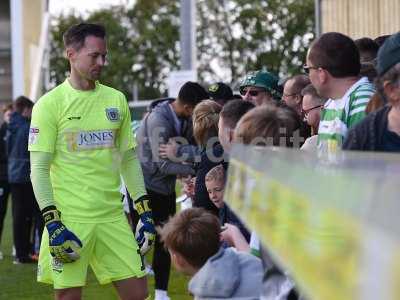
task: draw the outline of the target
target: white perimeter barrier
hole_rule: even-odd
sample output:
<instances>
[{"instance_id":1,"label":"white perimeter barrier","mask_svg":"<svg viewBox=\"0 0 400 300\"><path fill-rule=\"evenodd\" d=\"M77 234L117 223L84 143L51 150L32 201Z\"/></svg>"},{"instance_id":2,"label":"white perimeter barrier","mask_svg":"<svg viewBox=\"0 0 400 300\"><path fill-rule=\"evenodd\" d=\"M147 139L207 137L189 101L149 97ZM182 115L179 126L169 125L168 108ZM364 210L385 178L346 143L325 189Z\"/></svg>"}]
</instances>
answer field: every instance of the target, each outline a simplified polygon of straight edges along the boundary
<instances>
[{"instance_id":1,"label":"white perimeter barrier","mask_svg":"<svg viewBox=\"0 0 400 300\"><path fill-rule=\"evenodd\" d=\"M392 154L371 154L356 152L338 152L336 156L323 157L291 149L257 148L238 145L234 147L229 166L225 200L251 229L257 232L263 243L277 262L291 274L302 292L310 299L338 300L355 299L372 300L381 299L400 299L400 155Z\"/></svg>"}]
</instances>

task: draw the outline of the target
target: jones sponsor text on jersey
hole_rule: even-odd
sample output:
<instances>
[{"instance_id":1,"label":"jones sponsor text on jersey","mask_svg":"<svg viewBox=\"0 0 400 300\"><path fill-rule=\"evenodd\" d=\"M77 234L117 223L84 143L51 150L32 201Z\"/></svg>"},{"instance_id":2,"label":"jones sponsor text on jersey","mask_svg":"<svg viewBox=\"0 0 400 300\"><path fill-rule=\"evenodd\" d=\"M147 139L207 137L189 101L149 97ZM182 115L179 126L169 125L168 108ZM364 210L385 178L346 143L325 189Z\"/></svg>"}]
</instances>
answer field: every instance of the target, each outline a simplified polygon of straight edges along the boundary
<instances>
[{"instance_id":1,"label":"jones sponsor text on jersey","mask_svg":"<svg viewBox=\"0 0 400 300\"><path fill-rule=\"evenodd\" d=\"M77 151L97 149L111 148L115 147L116 134L116 130L110 129L105 130L89 131L67 132L65 133L67 145L69 151Z\"/></svg>"}]
</instances>

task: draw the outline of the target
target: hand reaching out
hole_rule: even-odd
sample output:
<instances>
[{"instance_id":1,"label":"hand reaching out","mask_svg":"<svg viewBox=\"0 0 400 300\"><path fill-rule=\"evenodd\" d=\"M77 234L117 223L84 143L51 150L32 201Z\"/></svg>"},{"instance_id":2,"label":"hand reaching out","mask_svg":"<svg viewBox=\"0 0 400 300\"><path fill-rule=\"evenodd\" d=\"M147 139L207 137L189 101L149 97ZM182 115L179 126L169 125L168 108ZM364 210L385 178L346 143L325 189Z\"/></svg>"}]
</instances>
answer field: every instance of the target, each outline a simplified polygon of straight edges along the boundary
<instances>
[{"instance_id":1,"label":"hand reaching out","mask_svg":"<svg viewBox=\"0 0 400 300\"><path fill-rule=\"evenodd\" d=\"M250 247L242 233L240 231L238 227L232 224L226 223L225 223L221 230L220 236L220 240L225 242L229 245L235 248L239 251L249 252L250 251Z\"/></svg>"},{"instance_id":2,"label":"hand reaching out","mask_svg":"<svg viewBox=\"0 0 400 300\"><path fill-rule=\"evenodd\" d=\"M194 197L195 185L196 177L191 177L189 174L189 176L182 178L183 188L184 193L189 197L192 198Z\"/></svg>"},{"instance_id":3,"label":"hand reaching out","mask_svg":"<svg viewBox=\"0 0 400 300\"><path fill-rule=\"evenodd\" d=\"M159 148L159 152L160 158L167 159L174 161L177 159L177 152L178 144L172 139L170 139L167 144L160 144Z\"/></svg>"}]
</instances>

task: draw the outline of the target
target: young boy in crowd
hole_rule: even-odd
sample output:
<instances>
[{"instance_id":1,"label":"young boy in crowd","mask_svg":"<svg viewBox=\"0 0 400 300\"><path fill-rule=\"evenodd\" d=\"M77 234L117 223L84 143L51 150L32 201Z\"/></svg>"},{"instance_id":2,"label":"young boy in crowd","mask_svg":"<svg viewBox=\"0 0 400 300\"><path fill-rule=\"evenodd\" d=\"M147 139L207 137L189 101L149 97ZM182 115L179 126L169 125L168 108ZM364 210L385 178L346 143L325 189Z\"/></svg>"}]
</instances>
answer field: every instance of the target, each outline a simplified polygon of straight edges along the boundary
<instances>
[{"instance_id":1,"label":"young boy in crowd","mask_svg":"<svg viewBox=\"0 0 400 300\"><path fill-rule=\"evenodd\" d=\"M225 203L223 199L226 179L225 170L222 165L218 165L210 170L205 177L205 182L208 194L210 199L213 203L219 210L219 219L221 225L230 224L237 226L240 231L248 243L250 240L250 234L249 232L242 223L237 217L230 209Z\"/></svg>"},{"instance_id":2,"label":"young boy in crowd","mask_svg":"<svg viewBox=\"0 0 400 300\"><path fill-rule=\"evenodd\" d=\"M191 277L188 287L189 292L194 295L194 300L207 299L258 299L261 291L261 286L263 273L261 260L247 253L237 251L231 248L220 248L220 234L221 228L218 219L212 214L201 208L191 208L183 211L171 218L164 227L158 230L163 241L171 256L172 262L178 271L185 273Z\"/></svg>"}]
</instances>

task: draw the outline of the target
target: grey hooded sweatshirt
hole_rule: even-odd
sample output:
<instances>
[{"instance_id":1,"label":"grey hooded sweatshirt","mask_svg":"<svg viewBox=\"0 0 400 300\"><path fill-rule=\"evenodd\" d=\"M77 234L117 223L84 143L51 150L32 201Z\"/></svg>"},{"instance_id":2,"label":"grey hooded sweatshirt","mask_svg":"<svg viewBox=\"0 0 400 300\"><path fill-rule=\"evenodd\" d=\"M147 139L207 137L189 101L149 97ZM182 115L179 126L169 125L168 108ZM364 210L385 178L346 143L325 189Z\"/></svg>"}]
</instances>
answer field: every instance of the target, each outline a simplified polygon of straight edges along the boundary
<instances>
[{"instance_id":1,"label":"grey hooded sweatshirt","mask_svg":"<svg viewBox=\"0 0 400 300\"><path fill-rule=\"evenodd\" d=\"M259 299L261 292L262 286L263 270L261 260L251 254L243 252L239 252L231 248L221 248L214 256L210 257L201 269L190 280L188 289L194 296L196 300L227 299L239 299L246 300Z\"/></svg>"},{"instance_id":2,"label":"grey hooded sweatshirt","mask_svg":"<svg viewBox=\"0 0 400 300\"><path fill-rule=\"evenodd\" d=\"M170 138L183 137L188 141L192 141L192 126L190 120L180 120L180 124L176 115L170 105L170 101L163 101L156 105L152 110L145 118L142 122L137 132L138 154L141 164L146 188L158 193L165 195L172 195L175 191L176 175L195 175L192 165L173 162L167 159L161 159L158 154L160 144L167 143Z\"/></svg>"}]
</instances>

